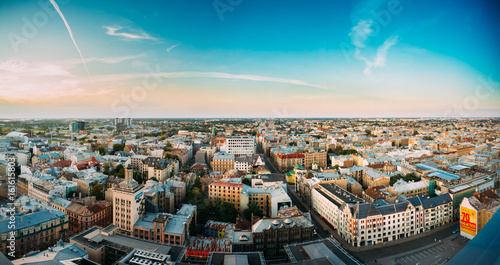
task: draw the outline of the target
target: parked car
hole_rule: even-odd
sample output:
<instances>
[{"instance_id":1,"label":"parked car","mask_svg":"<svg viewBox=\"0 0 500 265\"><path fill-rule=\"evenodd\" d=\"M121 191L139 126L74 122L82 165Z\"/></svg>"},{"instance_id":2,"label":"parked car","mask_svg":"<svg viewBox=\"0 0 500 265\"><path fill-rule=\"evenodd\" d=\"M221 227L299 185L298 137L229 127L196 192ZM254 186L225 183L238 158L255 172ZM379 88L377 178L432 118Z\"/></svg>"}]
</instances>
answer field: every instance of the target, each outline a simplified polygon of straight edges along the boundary
<instances>
[{"instance_id":1,"label":"parked car","mask_svg":"<svg viewBox=\"0 0 500 265\"><path fill-rule=\"evenodd\" d=\"M458 227L457 229L453 231L453 234L455 234L459 232L459 231Z\"/></svg>"}]
</instances>

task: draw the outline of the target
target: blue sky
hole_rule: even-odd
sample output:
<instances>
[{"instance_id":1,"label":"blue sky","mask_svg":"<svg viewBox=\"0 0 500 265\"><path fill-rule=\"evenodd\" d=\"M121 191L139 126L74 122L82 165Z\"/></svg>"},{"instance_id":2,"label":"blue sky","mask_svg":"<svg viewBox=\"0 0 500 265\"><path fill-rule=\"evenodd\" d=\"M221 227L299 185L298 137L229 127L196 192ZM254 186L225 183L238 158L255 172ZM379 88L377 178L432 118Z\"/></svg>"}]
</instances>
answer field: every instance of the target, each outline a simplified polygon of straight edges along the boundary
<instances>
[{"instance_id":1,"label":"blue sky","mask_svg":"<svg viewBox=\"0 0 500 265\"><path fill-rule=\"evenodd\" d=\"M494 1L319 1L312 3L305 1L250 1L246 0L186 1L60 1L56 0L24 1L5 0L0 2L0 37L0 118L177 117L395 117L448 116L452 117L499 116L500 110L500 55L499 4Z\"/></svg>"}]
</instances>

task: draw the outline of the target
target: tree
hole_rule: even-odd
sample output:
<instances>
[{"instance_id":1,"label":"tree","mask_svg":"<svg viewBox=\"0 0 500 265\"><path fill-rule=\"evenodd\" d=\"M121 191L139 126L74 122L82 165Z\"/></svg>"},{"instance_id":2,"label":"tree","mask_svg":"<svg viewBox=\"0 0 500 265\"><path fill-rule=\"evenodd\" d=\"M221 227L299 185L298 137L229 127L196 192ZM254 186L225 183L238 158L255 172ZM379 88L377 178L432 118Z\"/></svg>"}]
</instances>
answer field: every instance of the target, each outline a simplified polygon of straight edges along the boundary
<instances>
[{"instance_id":1,"label":"tree","mask_svg":"<svg viewBox=\"0 0 500 265\"><path fill-rule=\"evenodd\" d=\"M140 185L141 184L143 183L143 179L142 174L143 173L135 172L133 174L133 179L137 181Z\"/></svg>"},{"instance_id":2,"label":"tree","mask_svg":"<svg viewBox=\"0 0 500 265\"><path fill-rule=\"evenodd\" d=\"M198 175L195 179L193 186L193 187L200 188L200 190L202 186L200 177Z\"/></svg>"},{"instance_id":3,"label":"tree","mask_svg":"<svg viewBox=\"0 0 500 265\"><path fill-rule=\"evenodd\" d=\"M113 147L113 152L122 151L124 150L124 145L122 144L114 144Z\"/></svg>"},{"instance_id":4,"label":"tree","mask_svg":"<svg viewBox=\"0 0 500 265\"><path fill-rule=\"evenodd\" d=\"M251 186L251 180L249 178L243 177L242 181L242 185L243 184L250 186Z\"/></svg>"},{"instance_id":5,"label":"tree","mask_svg":"<svg viewBox=\"0 0 500 265\"><path fill-rule=\"evenodd\" d=\"M91 195L96 197L97 200L103 200L104 198L104 189L102 184L98 183L94 185L91 192ZM98 182L95 179L94 183Z\"/></svg>"},{"instance_id":6,"label":"tree","mask_svg":"<svg viewBox=\"0 0 500 265\"><path fill-rule=\"evenodd\" d=\"M293 142L289 142L288 145L291 146L297 146L297 143L292 141Z\"/></svg>"},{"instance_id":7,"label":"tree","mask_svg":"<svg viewBox=\"0 0 500 265\"><path fill-rule=\"evenodd\" d=\"M240 213L236 210L235 205L227 202L223 202L221 207L220 210L220 216L221 221L226 222L234 222L238 216L239 214Z\"/></svg>"},{"instance_id":8,"label":"tree","mask_svg":"<svg viewBox=\"0 0 500 265\"><path fill-rule=\"evenodd\" d=\"M156 177L152 177L148 179L151 180L158 182L158 179Z\"/></svg>"},{"instance_id":9,"label":"tree","mask_svg":"<svg viewBox=\"0 0 500 265\"><path fill-rule=\"evenodd\" d=\"M263 216L263 211L259 208L258 204L254 202L250 202L248 205L248 209L247 207L243 212L243 216L248 220L251 220L252 214L255 216L259 216L261 219Z\"/></svg>"},{"instance_id":10,"label":"tree","mask_svg":"<svg viewBox=\"0 0 500 265\"><path fill-rule=\"evenodd\" d=\"M110 167L108 162L105 162L103 166L103 174L109 175L110 171L109 172Z\"/></svg>"},{"instance_id":11,"label":"tree","mask_svg":"<svg viewBox=\"0 0 500 265\"><path fill-rule=\"evenodd\" d=\"M395 147L396 145L395 141L392 141L392 146Z\"/></svg>"},{"instance_id":12,"label":"tree","mask_svg":"<svg viewBox=\"0 0 500 265\"><path fill-rule=\"evenodd\" d=\"M409 173L405 175L404 176L400 174L393 176L390 179L390 184L391 186L395 183L400 179L404 179L403 180L408 182L411 181L420 181L421 179L421 178L416 176L411 173Z\"/></svg>"},{"instance_id":13,"label":"tree","mask_svg":"<svg viewBox=\"0 0 500 265\"><path fill-rule=\"evenodd\" d=\"M429 136L425 136L424 135L423 140L433 140L433 137Z\"/></svg>"},{"instance_id":14,"label":"tree","mask_svg":"<svg viewBox=\"0 0 500 265\"><path fill-rule=\"evenodd\" d=\"M96 148L96 152L97 150L100 154L101 155L105 155L106 150L105 147L101 146L99 146Z\"/></svg>"},{"instance_id":15,"label":"tree","mask_svg":"<svg viewBox=\"0 0 500 265\"><path fill-rule=\"evenodd\" d=\"M365 133L368 135L366 136L370 136L372 132L370 131L372 130L367 130L369 129L365 130Z\"/></svg>"},{"instance_id":16,"label":"tree","mask_svg":"<svg viewBox=\"0 0 500 265\"><path fill-rule=\"evenodd\" d=\"M118 164L114 170L113 171L113 175L118 176L116 177L124 178L125 174L125 170L123 165L122 164Z\"/></svg>"},{"instance_id":17,"label":"tree","mask_svg":"<svg viewBox=\"0 0 500 265\"><path fill-rule=\"evenodd\" d=\"M337 171L339 169L339 165L337 164L334 166Z\"/></svg>"}]
</instances>

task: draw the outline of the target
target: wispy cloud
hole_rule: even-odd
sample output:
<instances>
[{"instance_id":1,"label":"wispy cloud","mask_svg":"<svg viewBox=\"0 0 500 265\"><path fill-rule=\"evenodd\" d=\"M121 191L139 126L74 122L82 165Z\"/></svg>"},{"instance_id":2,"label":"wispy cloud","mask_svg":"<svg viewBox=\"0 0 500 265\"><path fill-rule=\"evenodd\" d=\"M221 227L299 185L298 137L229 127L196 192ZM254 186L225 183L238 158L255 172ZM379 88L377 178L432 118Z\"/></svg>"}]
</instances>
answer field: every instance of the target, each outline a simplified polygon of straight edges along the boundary
<instances>
[{"instance_id":1,"label":"wispy cloud","mask_svg":"<svg viewBox=\"0 0 500 265\"><path fill-rule=\"evenodd\" d=\"M398 41L398 36L393 36L386 40L377 50L376 56L374 61L373 62L372 67L384 67L386 64L387 53L389 49L390 48L395 45Z\"/></svg>"},{"instance_id":2,"label":"wispy cloud","mask_svg":"<svg viewBox=\"0 0 500 265\"><path fill-rule=\"evenodd\" d=\"M117 36L122 37L129 40L137 40L144 39L155 40L157 39L144 32L145 31L134 30L137 31L133 33L129 32L117 32L123 29L123 27L116 27L104 26L105 30L106 28L107 30L106 34L113 36Z\"/></svg>"},{"instance_id":3,"label":"wispy cloud","mask_svg":"<svg viewBox=\"0 0 500 265\"><path fill-rule=\"evenodd\" d=\"M179 46L179 44L175 44L171 46L166 49L167 52L170 53L170 51L178 46Z\"/></svg>"},{"instance_id":4,"label":"wispy cloud","mask_svg":"<svg viewBox=\"0 0 500 265\"><path fill-rule=\"evenodd\" d=\"M173 78L205 78L228 79L233 79L255 81L278 83L305 86L318 88L323 89L332 89L328 87L321 85L311 84L304 81L298 80L280 78L252 75L232 74L228 73L216 72L162 72L158 73L132 74L103 75L103 76L95 77L95 79L102 82L123 80L135 78L150 77Z\"/></svg>"},{"instance_id":5,"label":"wispy cloud","mask_svg":"<svg viewBox=\"0 0 500 265\"><path fill-rule=\"evenodd\" d=\"M59 8L55 0L50 0L51 3L60 16L64 23L73 42L75 46L78 51L83 63L89 77L92 81L92 76L91 76L84 59L82 54L74 38L72 31L63 14Z\"/></svg>"},{"instance_id":6,"label":"wispy cloud","mask_svg":"<svg viewBox=\"0 0 500 265\"><path fill-rule=\"evenodd\" d=\"M120 62L136 59L143 56L143 54L138 54L140 55L123 56L119 57L99 57L87 58L86 61L89 62L98 62L102 63L111 64L122 63Z\"/></svg>"},{"instance_id":7,"label":"wispy cloud","mask_svg":"<svg viewBox=\"0 0 500 265\"><path fill-rule=\"evenodd\" d=\"M373 31L371 28L372 22L371 20L360 20L357 25L352 28L350 33L348 34L350 35L352 44L357 48L364 48L366 40Z\"/></svg>"},{"instance_id":8,"label":"wispy cloud","mask_svg":"<svg viewBox=\"0 0 500 265\"><path fill-rule=\"evenodd\" d=\"M65 62L44 62L38 61L28 62L20 60L9 60L7 61L0 61L0 98L12 101L40 101L44 99L52 99L65 96L78 95L99 95L112 92L109 88L118 81L123 81L140 78L203 78L243 80L259 82L268 82L310 87L329 90L333 88L321 85L313 84L300 80L289 79L255 75L234 74L219 72L175 72L141 73L120 74L93 76L92 82L87 78L83 78L70 72L73 64ZM96 83L102 83L98 86L89 86L89 82Z\"/></svg>"},{"instance_id":9,"label":"wispy cloud","mask_svg":"<svg viewBox=\"0 0 500 265\"><path fill-rule=\"evenodd\" d=\"M83 85L88 85L89 79L76 76L66 70L72 66L50 62L27 62L20 60L10 60L8 61L0 61L0 97L6 100L23 101L38 101L72 95L94 95L108 93L109 91L104 89L84 88Z\"/></svg>"},{"instance_id":10,"label":"wispy cloud","mask_svg":"<svg viewBox=\"0 0 500 265\"><path fill-rule=\"evenodd\" d=\"M349 34L352 43L355 47L354 56L356 59L365 63L365 68L363 72L367 75L371 74L371 70L374 68L383 67L386 65L388 50L398 42L398 36L393 36L389 38L380 46L378 48L373 60L368 59L367 57L362 54L362 49L366 47L366 42L368 38L373 33L372 24L373 22L370 20L360 20L351 30Z\"/></svg>"}]
</instances>

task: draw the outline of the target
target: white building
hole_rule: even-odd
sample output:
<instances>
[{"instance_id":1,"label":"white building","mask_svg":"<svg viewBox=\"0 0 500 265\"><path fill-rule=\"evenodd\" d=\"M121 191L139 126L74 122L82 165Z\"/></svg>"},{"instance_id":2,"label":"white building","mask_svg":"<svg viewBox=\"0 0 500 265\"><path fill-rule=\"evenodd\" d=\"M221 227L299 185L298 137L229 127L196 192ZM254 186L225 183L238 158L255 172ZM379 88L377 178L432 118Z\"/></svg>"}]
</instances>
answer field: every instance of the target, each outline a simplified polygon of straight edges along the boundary
<instances>
[{"instance_id":1,"label":"white building","mask_svg":"<svg viewBox=\"0 0 500 265\"><path fill-rule=\"evenodd\" d=\"M129 235L133 235L133 227L137 220L143 215L145 208L144 186L137 183L133 178L133 171L130 165L126 168L125 181L119 184L115 184L112 189L113 197L113 224L117 225L122 233Z\"/></svg>"},{"instance_id":2,"label":"white building","mask_svg":"<svg viewBox=\"0 0 500 265\"><path fill-rule=\"evenodd\" d=\"M250 172L251 169L255 166L264 166L265 164L262 159L259 155L242 155L235 157L235 169L241 171L246 172Z\"/></svg>"},{"instance_id":3,"label":"white building","mask_svg":"<svg viewBox=\"0 0 500 265\"><path fill-rule=\"evenodd\" d=\"M242 212L247 208L249 203L253 202L256 203L266 216L271 217L278 217L278 210L292 206L292 202L290 198L285 190L282 185L277 184L273 186L269 186L261 188L253 188L247 185L243 185L240 198L241 212Z\"/></svg>"},{"instance_id":4,"label":"white building","mask_svg":"<svg viewBox=\"0 0 500 265\"><path fill-rule=\"evenodd\" d=\"M31 154L29 151L23 150L16 150L18 151L13 151L1 152L0 155L0 160L7 161L9 161L9 159L15 159L15 163L16 161L18 165L26 165L31 163Z\"/></svg>"},{"instance_id":5,"label":"white building","mask_svg":"<svg viewBox=\"0 0 500 265\"><path fill-rule=\"evenodd\" d=\"M256 153L256 147L255 138L252 136L234 136L226 139L226 152L230 154L237 155L252 155Z\"/></svg>"},{"instance_id":6,"label":"white building","mask_svg":"<svg viewBox=\"0 0 500 265\"><path fill-rule=\"evenodd\" d=\"M72 192L75 193L77 192L77 183L72 181L58 180L44 180L32 177L30 182L28 184L28 195L48 205L50 200L56 197L67 198Z\"/></svg>"},{"instance_id":7,"label":"white building","mask_svg":"<svg viewBox=\"0 0 500 265\"><path fill-rule=\"evenodd\" d=\"M312 195L313 199L313 207L318 213L338 230L338 234L346 241L354 246L360 246L371 245L391 241L421 233L436 228L452 221L453 202L449 194L439 196L431 198L424 196L418 196L407 199L403 196L398 197L393 204L383 200L376 202L379 204L366 203L352 194L338 187L329 187L321 183L318 188L313 189Z\"/></svg>"}]
</instances>

